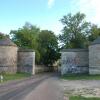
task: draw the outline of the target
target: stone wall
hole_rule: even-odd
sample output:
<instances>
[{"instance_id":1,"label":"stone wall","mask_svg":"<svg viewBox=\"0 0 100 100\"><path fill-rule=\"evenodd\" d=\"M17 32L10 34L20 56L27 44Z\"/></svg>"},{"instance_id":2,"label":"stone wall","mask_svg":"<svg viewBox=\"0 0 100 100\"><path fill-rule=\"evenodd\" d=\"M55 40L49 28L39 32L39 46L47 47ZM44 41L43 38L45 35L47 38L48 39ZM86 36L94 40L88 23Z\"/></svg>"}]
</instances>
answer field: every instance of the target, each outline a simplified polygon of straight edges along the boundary
<instances>
[{"instance_id":1,"label":"stone wall","mask_svg":"<svg viewBox=\"0 0 100 100\"><path fill-rule=\"evenodd\" d=\"M89 63L88 54L88 50L84 49L66 49L68 50L63 50L61 53L61 74L70 74L75 73L73 74L82 73L88 73L89 71L88 65Z\"/></svg>"},{"instance_id":2,"label":"stone wall","mask_svg":"<svg viewBox=\"0 0 100 100\"><path fill-rule=\"evenodd\" d=\"M89 73L92 74L100 74L100 44L96 44L94 45L90 45L89 48Z\"/></svg>"},{"instance_id":3,"label":"stone wall","mask_svg":"<svg viewBox=\"0 0 100 100\"><path fill-rule=\"evenodd\" d=\"M53 70L53 67L47 67L43 65L36 65L35 68L35 73L40 73L45 72L49 72Z\"/></svg>"},{"instance_id":4,"label":"stone wall","mask_svg":"<svg viewBox=\"0 0 100 100\"><path fill-rule=\"evenodd\" d=\"M16 73L17 69L17 52L18 48L15 46L0 46L0 72L11 73Z\"/></svg>"},{"instance_id":5,"label":"stone wall","mask_svg":"<svg viewBox=\"0 0 100 100\"><path fill-rule=\"evenodd\" d=\"M25 72L33 74L35 74L35 52L32 50L19 50L18 53L18 72Z\"/></svg>"}]
</instances>

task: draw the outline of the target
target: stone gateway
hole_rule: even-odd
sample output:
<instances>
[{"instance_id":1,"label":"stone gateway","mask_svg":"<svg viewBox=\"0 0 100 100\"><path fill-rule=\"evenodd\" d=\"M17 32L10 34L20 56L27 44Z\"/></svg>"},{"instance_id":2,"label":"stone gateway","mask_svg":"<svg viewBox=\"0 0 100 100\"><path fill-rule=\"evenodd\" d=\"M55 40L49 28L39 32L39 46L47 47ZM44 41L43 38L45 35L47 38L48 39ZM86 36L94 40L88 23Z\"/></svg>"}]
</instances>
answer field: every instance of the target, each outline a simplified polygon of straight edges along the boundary
<instances>
[{"instance_id":1,"label":"stone gateway","mask_svg":"<svg viewBox=\"0 0 100 100\"><path fill-rule=\"evenodd\" d=\"M64 74L83 74L87 73L92 74L100 74L100 37L99 37L95 40L94 41L94 42L90 44L92 45L90 45L88 50L86 49L70 49L62 50L61 53L61 72L62 76Z\"/></svg>"}]
</instances>

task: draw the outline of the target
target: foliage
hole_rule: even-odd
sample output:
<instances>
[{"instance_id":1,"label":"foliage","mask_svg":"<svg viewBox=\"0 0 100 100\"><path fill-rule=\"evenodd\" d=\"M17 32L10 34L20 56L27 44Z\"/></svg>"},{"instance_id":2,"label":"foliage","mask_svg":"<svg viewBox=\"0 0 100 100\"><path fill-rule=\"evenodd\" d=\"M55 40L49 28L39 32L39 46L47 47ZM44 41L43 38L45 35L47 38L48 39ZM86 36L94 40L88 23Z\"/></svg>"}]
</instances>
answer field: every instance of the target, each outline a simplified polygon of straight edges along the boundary
<instances>
[{"instance_id":1,"label":"foliage","mask_svg":"<svg viewBox=\"0 0 100 100\"><path fill-rule=\"evenodd\" d=\"M39 57L39 53L37 49L38 45L37 38L40 31L40 29L35 26L31 25L30 23L26 23L23 27L24 28L20 28L17 30L12 30L10 33L10 35L14 43L18 44L16 45L22 48L34 49L36 53L36 62L38 62L40 58Z\"/></svg>"},{"instance_id":2,"label":"foliage","mask_svg":"<svg viewBox=\"0 0 100 100\"><path fill-rule=\"evenodd\" d=\"M90 31L91 24L85 21L85 14L79 12L74 15L71 14L71 13L66 16L64 16L61 20L61 21L64 26L63 31L62 29L63 34L59 35L59 38L61 42L65 44L64 47L67 48L83 48L87 46L87 40L88 42L87 37L89 35Z\"/></svg>"},{"instance_id":3,"label":"foliage","mask_svg":"<svg viewBox=\"0 0 100 100\"><path fill-rule=\"evenodd\" d=\"M91 29L91 33L88 38L90 42L94 41L99 35L100 37L100 27L99 29L97 25L92 25Z\"/></svg>"},{"instance_id":4,"label":"foliage","mask_svg":"<svg viewBox=\"0 0 100 100\"><path fill-rule=\"evenodd\" d=\"M6 37L8 37L8 35L6 35L0 32L0 39L2 39Z\"/></svg>"},{"instance_id":5,"label":"foliage","mask_svg":"<svg viewBox=\"0 0 100 100\"><path fill-rule=\"evenodd\" d=\"M24 28L20 28L17 30L12 30L10 33L11 36L13 41L20 47L27 48L33 48L33 49L37 47L37 42L36 41L37 37L37 33L38 35L40 31L38 27L37 29L37 27L32 25L28 23L27 23L22 27Z\"/></svg>"},{"instance_id":6,"label":"foliage","mask_svg":"<svg viewBox=\"0 0 100 100\"><path fill-rule=\"evenodd\" d=\"M41 63L44 63L42 64L49 66L47 65L51 65L57 60L59 60L57 59L61 56L60 55L58 52L58 45L57 38L54 34L53 32L46 30L42 30L39 35L38 39L39 45L39 51L41 55L40 59L41 57Z\"/></svg>"}]
</instances>

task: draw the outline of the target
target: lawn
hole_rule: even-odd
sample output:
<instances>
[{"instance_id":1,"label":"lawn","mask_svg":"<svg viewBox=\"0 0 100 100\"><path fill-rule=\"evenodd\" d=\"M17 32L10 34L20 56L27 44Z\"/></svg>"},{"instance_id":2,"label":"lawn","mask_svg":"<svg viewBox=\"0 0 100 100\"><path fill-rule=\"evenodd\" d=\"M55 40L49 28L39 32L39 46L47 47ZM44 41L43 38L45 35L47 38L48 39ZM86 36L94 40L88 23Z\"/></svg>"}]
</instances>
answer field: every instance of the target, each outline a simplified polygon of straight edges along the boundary
<instances>
[{"instance_id":1,"label":"lawn","mask_svg":"<svg viewBox=\"0 0 100 100\"><path fill-rule=\"evenodd\" d=\"M94 97L87 98L80 96L73 96L69 97L69 100L100 100L100 98Z\"/></svg>"},{"instance_id":2,"label":"lawn","mask_svg":"<svg viewBox=\"0 0 100 100\"><path fill-rule=\"evenodd\" d=\"M5 74L3 75L4 79L3 82L7 81L12 80L20 79L30 77L31 75L32 74L24 73L18 73L14 74Z\"/></svg>"},{"instance_id":3,"label":"lawn","mask_svg":"<svg viewBox=\"0 0 100 100\"><path fill-rule=\"evenodd\" d=\"M60 77L62 78L60 79L71 80L100 80L100 75L64 75Z\"/></svg>"}]
</instances>

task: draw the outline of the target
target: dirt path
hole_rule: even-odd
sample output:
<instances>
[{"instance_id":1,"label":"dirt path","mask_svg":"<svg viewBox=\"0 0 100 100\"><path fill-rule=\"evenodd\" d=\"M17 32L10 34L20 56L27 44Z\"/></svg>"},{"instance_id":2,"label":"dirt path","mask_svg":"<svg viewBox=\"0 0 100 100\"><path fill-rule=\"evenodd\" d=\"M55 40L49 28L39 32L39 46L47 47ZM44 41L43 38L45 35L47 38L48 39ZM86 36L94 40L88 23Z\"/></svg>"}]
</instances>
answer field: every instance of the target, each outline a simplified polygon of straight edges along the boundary
<instances>
[{"instance_id":1,"label":"dirt path","mask_svg":"<svg viewBox=\"0 0 100 100\"><path fill-rule=\"evenodd\" d=\"M34 90L29 94L25 97L25 100L64 100L63 97L63 92L62 87L61 87L59 82L60 82L58 78L56 77L52 77L43 82L36 88L34 89L36 90Z\"/></svg>"},{"instance_id":2,"label":"dirt path","mask_svg":"<svg viewBox=\"0 0 100 100\"><path fill-rule=\"evenodd\" d=\"M19 81L9 82L5 84L0 85L0 100L63 100L63 88L61 87L59 78L56 75L52 74L46 74L42 75L38 75L37 77L31 77L31 78Z\"/></svg>"}]
</instances>

